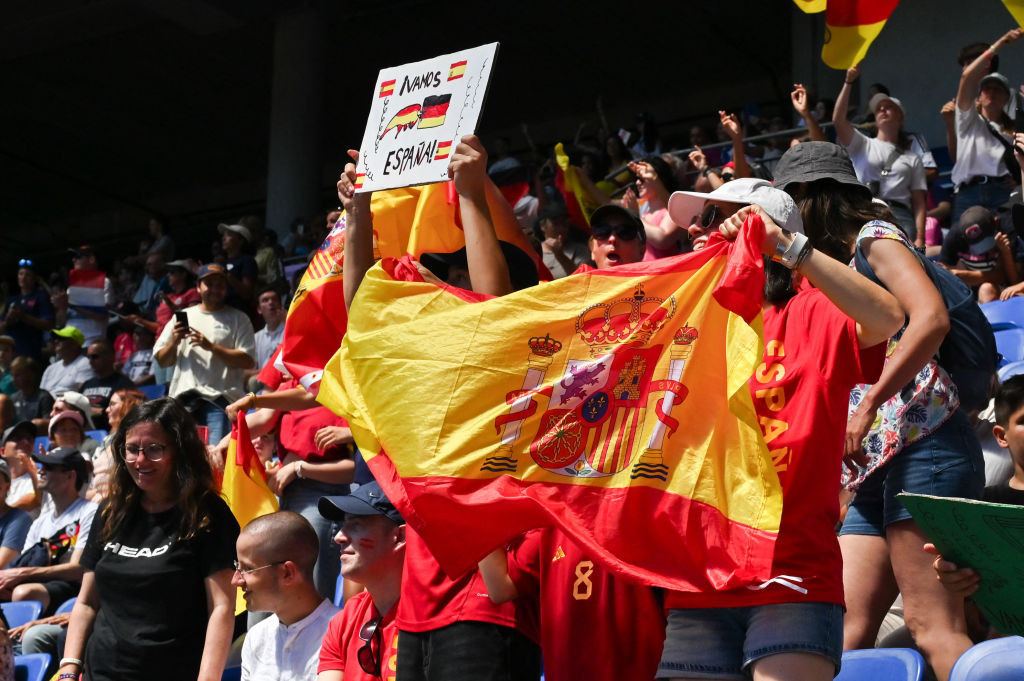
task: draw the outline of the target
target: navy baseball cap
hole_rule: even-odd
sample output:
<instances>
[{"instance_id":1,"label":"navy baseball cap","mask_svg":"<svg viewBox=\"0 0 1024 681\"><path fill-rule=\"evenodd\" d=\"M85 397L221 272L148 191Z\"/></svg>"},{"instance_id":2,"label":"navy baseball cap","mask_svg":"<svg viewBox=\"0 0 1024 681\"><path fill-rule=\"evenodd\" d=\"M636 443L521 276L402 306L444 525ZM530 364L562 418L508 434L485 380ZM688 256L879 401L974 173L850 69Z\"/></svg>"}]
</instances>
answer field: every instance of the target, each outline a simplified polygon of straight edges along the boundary
<instances>
[{"instance_id":1,"label":"navy baseball cap","mask_svg":"<svg viewBox=\"0 0 1024 681\"><path fill-rule=\"evenodd\" d=\"M386 496L377 482L373 481L362 485L350 495L332 496L321 497L318 504L320 514L327 519L340 521L344 520L345 514L360 516L382 515L399 524L405 524L404 519L395 507Z\"/></svg>"}]
</instances>

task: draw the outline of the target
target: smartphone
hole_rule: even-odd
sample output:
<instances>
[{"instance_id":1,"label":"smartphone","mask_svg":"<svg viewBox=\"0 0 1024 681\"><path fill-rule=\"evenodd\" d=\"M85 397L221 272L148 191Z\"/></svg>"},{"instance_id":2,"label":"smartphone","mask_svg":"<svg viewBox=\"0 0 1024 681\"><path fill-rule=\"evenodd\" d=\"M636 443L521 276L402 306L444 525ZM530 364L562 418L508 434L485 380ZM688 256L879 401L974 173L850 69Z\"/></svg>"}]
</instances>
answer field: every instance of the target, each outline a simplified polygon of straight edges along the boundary
<instances>
[{"instance_id":1,"label":"smartphone","mask_svg":"<svg viewBox=\"0 0 1024 681\"><path fill-rule=\"evenodd\" d=\"M178 310L173 313L176 320L176 325L180 325L188 328L189 326L187 314L184 310Z\"/></svg>"}]
</instances>

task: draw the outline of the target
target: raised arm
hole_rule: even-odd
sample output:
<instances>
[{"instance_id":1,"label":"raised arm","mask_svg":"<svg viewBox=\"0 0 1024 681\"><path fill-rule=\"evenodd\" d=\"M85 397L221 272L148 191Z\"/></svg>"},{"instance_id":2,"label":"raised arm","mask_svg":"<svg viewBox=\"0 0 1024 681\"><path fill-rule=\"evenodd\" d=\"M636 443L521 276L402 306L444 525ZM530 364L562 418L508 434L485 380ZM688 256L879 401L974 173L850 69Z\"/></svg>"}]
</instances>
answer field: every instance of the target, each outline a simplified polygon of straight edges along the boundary
<instances>
[{"instance_id":1,"label":"raised arm","mask_svg":"<svg viewBox=\"0 0 1024 681\"><path fill-rule=\"evenodd\" d=\"M963 111L967 111L974 105L974 101L978 93L980 82L986 74L992 56L1002 47L1017 41L1024 35L1024 30L1018 27L1007 32L963 70L960 81L956 100L957 108Z\"/></svg>"},{"instance_id":2,"label":"raised arm","mask_svg":"<svg viewBox=\"0 0 1024 681\"><path fill-rule=\"evenodd\" d=\"M796 270L819 289L845 314L857 323L857 338L861 347L870 347L886 340L898 331L904 321L903 311L895 297L886 290L837 260L811 248L807 256L798 263ZM782 229L756 204L741 209L724 223L720 230L728 238L738 232L749 214L760 214L765 226L765 240L762 245L762 251L769 256L775 254L780 243L785 247L790 245L797 236Z\"/></svg>"},{"instance_id":3,"label":"raised arm","mask_svg":"<svg viewBox=\"0 0 1024 681\"><path fill-rule=\"evenodd\" d=\"M371 192L355 194L356 172L355 162L346 164L337 184L338 197L345 211L344 256L343 281L346 309L350 309L353 299L364 276L374 262L372 241ZM359 154L358 150L349 150L348 154L354 161L358 160Z\"/></svg>"},{"instance_id":4,"label":"raised arm","mask_svg":"<svg viewBox=\"0 0 1024 681\"><path fill-rule=\"evenodd\" d=\"M720 121L724 129L732 141L733 157L733 162L735 167L734 176L737 179L751 176L750 168L747 162L741 126L735 114L729 114L723 110L719 110Z\"/></svg>"},{"instance_id":5,"label":"raised arm","mask_svg":"<svg viewBox=\"0 0 1024 681\"><path fill-rule=\"evenodd\" d=\"M505 295L513 291L507 264L503 255L495 232L486 198L486 168L487 154L480 140L474 135L465 135L456 147L449 166L449 176L453 179L458 196L466 245L466 254L470 280L475 292L496 296Z\"/></svg>"},{"instance_id":6,"label":"raised arm","mask_svg":"<svg viewBox=\"0 0 1024 681\"><path fill-rule=\"evenodd\" d=\"M847 70L843 86L836 100L833 112L833 122L839 143L844 146L848 146L853 139L854 129L848 118L849 103L853 84L859 76L859 65L856 65Z\"/></svg>"},{"instance_id":7,"label":"raised arm","mask_svg":"<svg viewBox=\"0 0 1024 681\"><path fill-rule=\"evenodd\" d=\"M794 84L794 89L791 93L791 99L794 109L801 117L805 122L808 132L811 141L827 141L827 138L819 123L813 116L809 105L807 91L803 84Z\"/></svg>"}]
</instances>

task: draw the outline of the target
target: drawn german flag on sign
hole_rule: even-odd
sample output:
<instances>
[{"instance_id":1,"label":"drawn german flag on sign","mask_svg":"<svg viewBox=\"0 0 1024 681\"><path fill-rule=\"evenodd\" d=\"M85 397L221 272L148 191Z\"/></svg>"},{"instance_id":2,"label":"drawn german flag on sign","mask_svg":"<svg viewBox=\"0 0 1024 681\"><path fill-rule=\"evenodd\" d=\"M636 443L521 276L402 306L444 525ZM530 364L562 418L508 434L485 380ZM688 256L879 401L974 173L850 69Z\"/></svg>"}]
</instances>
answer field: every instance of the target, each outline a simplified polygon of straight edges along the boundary
<instances>
[{"instance_id":1,"label":"drawn german flag on sign","mask_svg":"<svg viewBox=\"0 0 1024 681\"><path fill-rule=\"evenodd\" d=\"M422 129L436 127L444 124L446 113L450 103L451 94L446 94L442 95L435 95L426 97L420 112L420 120L418 127Z\"/></svg>"},{"instance_id":2,"label":"drawn german flag on sign","mask_svg":"<svg viewBox=\"0 0 1024 681\"><path fill-rule=\"evenodd\" d=\"M379 94L379 98L386 97L393 94L396 82L393 78L392 80L386 81L382 83Z\"/></svg>"},{"instance_id":3,"label":"drawn german flag on sign","mask_svg":"<svg viewBox=\"0 0 1024 681\"><path fill-rule=\"evenodd\" d=\"M451 149L452 143L450 140L448 141L439 142L434 160L441 160L446 158L449 156Z\"/></svg>"},{"instance_id":4,"label":"drawn german flag on sign","mask_svg":"<svg viewBox=\"0 0 1024 681\"><path fill-rule=\"evenodd\" d=\"M451 64L448 81L454 80L463 77L468 61L464 60Z\"/></svg>"},{"instance_id":5,"label":"drawn german flag on sign","mask_svg":"<svg viewBox=\"0 0 1024 681\"><path fill-rule=\"evenodd\" d=\"M362 187L365 180L365 174L358 174L354 186L357 190Z\"/></svg>"}]
</instances>

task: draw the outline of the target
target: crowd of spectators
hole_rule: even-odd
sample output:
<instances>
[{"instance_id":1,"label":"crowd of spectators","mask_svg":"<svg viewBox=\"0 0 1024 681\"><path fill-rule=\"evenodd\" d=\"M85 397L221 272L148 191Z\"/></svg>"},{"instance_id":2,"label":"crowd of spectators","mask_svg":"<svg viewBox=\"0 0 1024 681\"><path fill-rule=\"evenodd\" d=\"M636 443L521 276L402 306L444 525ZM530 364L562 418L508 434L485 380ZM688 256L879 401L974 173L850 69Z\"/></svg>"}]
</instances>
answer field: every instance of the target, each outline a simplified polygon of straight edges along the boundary
<instances>
[{"instance_id":1,"label":"crowd of spectators","mask_svg":"<svg viewBox=\"0 0 1024 681\"><path fill-rule=\"evenodd\" d=\"M156 633L172 637L189 628L187 648L200 678L219 678L231 636L250 631L240 655L245 678L394 678L445 678L450 668L481 675L512 654L515 668L540 670L535 641L553 641L550 616L532 614L551 574L521 561L564 549L583 562L586 550L551 532L487 559L480 573L451 581L369 475L344 420L319 405L295 379L272 368L296 280L285 264L308 261L341 213L332 210L324 219L297 219L279 234L254 215L209 227L210 248L186 251L162 217L151 218L137 251L110 260L88 244L70 248L66 267L41 272L31 253L23 253L0 312L0 599L43 602L43 619L9 632L16 647L53 654L52 672L76 673L93 664L92 678L135 678L135 661L115 657L119 624L104 609L131 620L145 614L117 592L121 571L136 580L123 593L144 594L154 578L107 556L125 557L126 541L190 539L179 587L190 594L189 613ZM689 253L754 203L764 206L766 222L792 227L767 206L775 190L801 212L815 251L847 263L863 241L896 241L908 250L868 256L887 295L876 299L905 313L907 323L891 342L904 350L873 376L885 389L855 391L850 427L858 444L876 430L875 411L890 408L897 444L852 478L842 558L863 568L861 577L846 576L846 647L870 647L892 636L888 614L898 613L940 681L966 646L994 634L965 602L978 577L939 558L934 564L953 597L920 580L936 577L909 514L867 521L868 481L878 484L879 505L891 457L911 466L902 399L930 401L951 380L930 357L944 333L942 299L905 265L927 256L962 280L982 303L1024 294L1024 204L1021 199L1024 136L1018 95L998 69L998 52L1021 39L1017 28L992 43L964 47L956 96L941 110L948 138L929 141L905 128L909 103L874 82L862 111L850 107L860 68L850 68L840 91L813 99L801 84L793 85L791 117L717 111L716 129L695 124L683 149L667 150L650 112L617 131L604 119L592 135L582 125L569 147L568 171L526 137L531 153L515 156L497 139L490 160L479 139L465 138L451 159L467 242L463 266L446 268L447 283L498 296L513 290L482 203L487 176L504 190L524 234L553 277ZM1024 505L1024 450L1021 381L1013 379L980 411L930 404L925 440L954 420L969 439L962 456L988 462L984 486L978 464L948 486L949 493ZM239 531L221 506L208 498L235 418L245 418L282 510ZM347 219L345 294L347 305L371 260L369 195L353 193L354 167L349 165L337 187ZM251 611L273 613L266 621L226 616L228 582L242 589ZM645 590L627 597L664 631L664 608ZM564 680L568 650L543 649L549 679ZM575 173L582 193L567 197L560 174ZM815 214L840 215L822 232L809 228ZM81 589L73 616L54 612ZM344 582L345 611L335 608L339 569ZM796 162L816 164L816 174L794 173ZM793 291L771 302L784 307Z\"/></svg>"}]
</instances>

